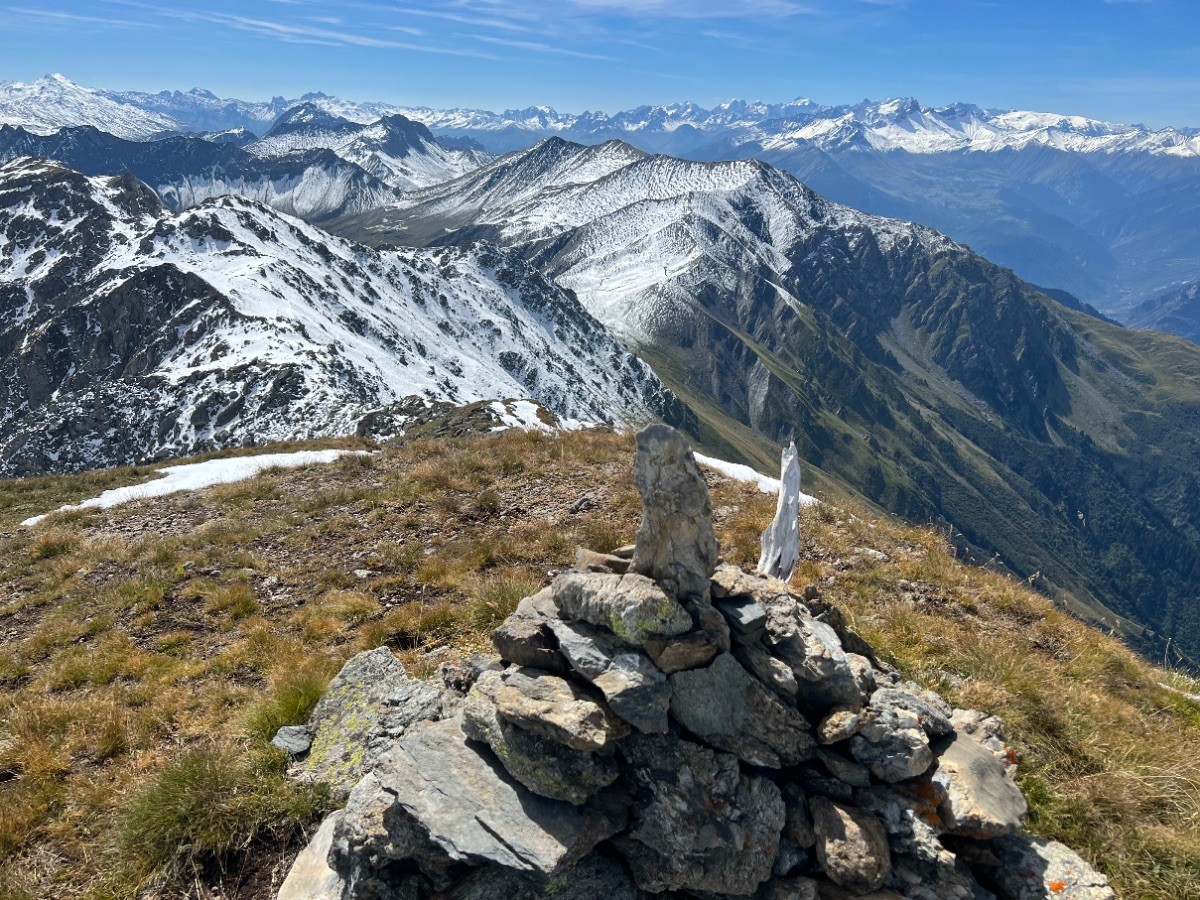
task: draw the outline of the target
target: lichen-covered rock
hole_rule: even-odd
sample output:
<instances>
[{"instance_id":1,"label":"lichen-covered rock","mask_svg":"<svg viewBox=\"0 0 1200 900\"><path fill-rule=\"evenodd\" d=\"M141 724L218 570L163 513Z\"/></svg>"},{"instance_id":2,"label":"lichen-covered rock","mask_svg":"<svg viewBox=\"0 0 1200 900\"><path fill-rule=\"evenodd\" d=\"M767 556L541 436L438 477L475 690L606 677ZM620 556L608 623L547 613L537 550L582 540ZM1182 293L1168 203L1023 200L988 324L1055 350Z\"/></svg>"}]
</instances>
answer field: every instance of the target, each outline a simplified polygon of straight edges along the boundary
<instances>
[{"instance_id":1,"label":"lichen-covered rock","mask_svg":"<svg viewBox=\"0 0 1200 900\"><path fill-rule=\"evenodd\" d=\"M772 767L795 764L811 757L816 747L809 723L796 709L786 706L753 677L729 654L721 654L710 667L680 672L672 676L671 714L679 723L711 746L734 753L751 764Z\"/></svg>"},{"instance_id":2,"label":"lichen-covered rock","mask_svg":"<svg viewBox=\"0 0 1200 900\"><path fill-rule=\"evenodd\" d=\"M668 711L671 689L666 676L645 654L628 646L607 632L584 623L553 620L550 625L561 651L574 671L592 683L604 696L612 712L643 732L666 733L668 725Z\"/></svg>"},{"instance_id":3,"label":"lichen-covered rock","mask_svg":"<svg viewBox=\"0 0 1200 900\"><path fill-rule=\"evenodd\" d=\"M836 883L856 893L866 894L882 887L891 871L890 852L884 827L875 817L856 808L821 797L814 797L810 804L816 836L816 849L817 857L825 874Z\"/></svg>"},{"instance_id":4,"label":"lichen-covered rock","mask_svg":"<svg viewBox=\"0 0 1200 900\"><path fill-rule=\"evenodd\" d=\"M345 664L316 705L307 725L313 740L302 766L307 777L327 784L335 797L344 797L370 769L376 757L397 737L416 722L440 718L452 705L443 691L431 683L408 678L403 666L386 646L354 656Z\"/></svg>"},{"instance_id":5,"label":"lichen-covered rock","mask_svg":"<svg viewBox=\"0 0 1200 900\"><path fill-rule=\"evenodd\" d=\"M646 891L684 890L741 895L751 894L770 877L785 819L784 804L777 787L767 779L743 774L734 755L714 752L676 736L633 735L619 747L634 792L633 817L628 835L617 841L633 871L637 883Z\"/></svg>"},{"instance_id":6,"label":"lichen-covered rock","mask_svg":"<svg viewBox=\"0 0 1200 900\"><path fill-rule=\"evenodd\" d=\"M653 581L638 574L617 575L594 573L567 573L558 577L552 585L554 599L564 619L583 622L605 629L632 646L641 646L652 636L672 637L684 634L693 628L692 616L674 599L668 596Z\"/></svg>"},{"instance_id":7,"label":"lichen-covered rock","mask_svg":"<svg viewBox=\"0 0 1200 900\"><path fill-rule=\"evenodd\" d=\"M535 669L511 668L502 674L502 683L491 695L499 714L509 721L529 731L557 741L576 750L595 751L603 749L613 741L628 734L629 726L614 716L597 697L589 696L581 687L563 679Z\"/></svg>"},{"instance_id":8,"label":"lichen-covered rock","mask_svg":"<svg viewBox=\"0 0 1200 900\"><path fill-rule=\"evenodd\" d=\"M452 862L494 863L516 871L554 875L572 866L598 843L619 831L624 825L624 807L594 801L582 807L542 797L527 790L504 770L485 747L466 741L458 718L414 726L378 761L375 772L382 789L395 797L395 803Z\"/></svg>"},{"instance_id":9,"label":"lichen-covered rock","mask_svg":"<svg viewBox=\"0 0 1200 900\"><path fill-rule=\"evenodd\" d=\"M861 713L858 732L851 738L849 746L853 758L867 766L875 777L886 782L896 782L924 774L933 763L933 754L926 734L916 713L901 709L868 707Z\"/></svg>"},{"instance_id":10,"label":"lichen-covered rock","mask_svg":"<svg viewBox=\"0 0 1200 900\"><path fill-rule=\"evenodd\" d=\"M1001 761L969 735L955 734L938 743L935 749L937 764L933 779L946 793L941 808L942 817L948 830L957 835L985 839L1018 830L1027 811L1025 798Z\"/></svg>"},{"instance_id":11,"label":"lichen-covered rock","mask_svg":"<svg viewBox=\"0 0 1200 900\"><path fill-rule=\"evenodd\" d=\"M992 888L1004 900L1116 900L1116 895L1104 877L1072 850L1061 843L1021 834L999 837L987 845L999 862L993 866L979 866L987 871Z\"/></svg>"},{"instance_id":12,"label":"lichen-covered rock","mask_svg":"<svg viewBox=\"0 0 1200 900\"><path fill-rule=\"evenodd\" d=\"M679 432L665 425L655 424L638 433L633 480L643 500L642 520L637 535L631 570L655 580L672 598L708 597L710 579L718 563L719 549L713 530L709 491L687 442Z\"/></svg>"},{"instance_id":13,"label":"lichen-covered rock","mask_svg":"<svg viewBox=\"0 0 1200 900\"><path fill-rule=\"evenodd\" d=\"M574 749L514 725L499 714L492 696L504 685L500 673L486 671L476 683L463 705L463 730L469 738L486 743L510 775L531 791L542 796L581 805L600 789L615 781L619 773L612 755L600 755Z\"/></svg>"}]
</instances>

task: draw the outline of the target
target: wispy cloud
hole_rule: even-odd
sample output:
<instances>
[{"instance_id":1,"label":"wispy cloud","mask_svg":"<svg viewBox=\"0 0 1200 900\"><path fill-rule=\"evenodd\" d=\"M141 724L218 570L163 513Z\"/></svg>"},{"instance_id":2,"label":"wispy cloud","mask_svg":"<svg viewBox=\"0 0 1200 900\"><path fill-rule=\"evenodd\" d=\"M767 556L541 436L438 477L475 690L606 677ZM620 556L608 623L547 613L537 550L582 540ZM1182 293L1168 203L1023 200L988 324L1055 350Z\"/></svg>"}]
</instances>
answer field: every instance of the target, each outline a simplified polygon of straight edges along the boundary
<instances>
[{"instance_id":1,"label":"wispy cloud","mask_svg":"<svg viewBox=\"0 0 1200 900\"><path fill-rule=\"evenodd\" d=\"M30 19L52 24L70 25L79 24L91 24L118 27L159 27L149 22L47 10L12 6L3 8L6 12Z\"/></svg>"},{"instance_id":2,"label":"wispy cloud","mask_svg":"<svg viewBox=\"0 0 1200 900\"><path fill-rule=\"evenodd\" d=\"M572 49L536 41L508 39L499 37L475 34L462 36L491 44L504 46L544 53L569 56L579 58L607 61L613 61L613 57L588 52L572 50Z\"/></svg>"}]
</instances>

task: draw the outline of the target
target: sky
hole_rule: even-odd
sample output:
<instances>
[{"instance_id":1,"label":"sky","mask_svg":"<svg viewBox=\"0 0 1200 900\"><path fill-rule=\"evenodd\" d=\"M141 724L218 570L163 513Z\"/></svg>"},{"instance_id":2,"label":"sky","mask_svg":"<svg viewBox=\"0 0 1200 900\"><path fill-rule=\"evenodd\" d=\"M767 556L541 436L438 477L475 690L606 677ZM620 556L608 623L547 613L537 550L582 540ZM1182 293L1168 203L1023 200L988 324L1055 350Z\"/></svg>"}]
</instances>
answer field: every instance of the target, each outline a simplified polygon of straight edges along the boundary
<instances>
[{"instance_id":1,"label":"sky","mask_svg":"<svg viewBox=\"0 0 1200 900\"><path fill-rule=\"evenodd\" d=\"M439 107L499 109L546 105L568 112L621 109L690 99L704 106L735 98L780 101L806 97L827 105L910 95L931 106L963 101L984 106L1058 112L1153 126L1200 126L1200 9L1197 0L416 0L17 0L0 0L0 80L29 80L56 71L84 85L122 90L208 89L222 96L258 99L320 91L353 99Z\"/></svg>"}]
</instances>

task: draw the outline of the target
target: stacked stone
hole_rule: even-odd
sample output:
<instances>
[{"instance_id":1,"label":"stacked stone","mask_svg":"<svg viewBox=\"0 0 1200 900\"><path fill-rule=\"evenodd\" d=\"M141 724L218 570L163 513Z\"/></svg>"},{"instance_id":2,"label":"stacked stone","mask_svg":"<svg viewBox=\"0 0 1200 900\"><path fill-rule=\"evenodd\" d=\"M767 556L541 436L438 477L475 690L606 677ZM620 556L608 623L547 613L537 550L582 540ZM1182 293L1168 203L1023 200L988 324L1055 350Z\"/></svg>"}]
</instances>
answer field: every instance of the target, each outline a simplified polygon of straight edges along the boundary
<instances>
[{"instance_id":1,"label":"stacked stone","mask_svg":"<svg viewBox=\"0 0 1200 900\"><path fill-rule=\"evenodd\" d=\"M339 748L306 759L308 769L349 791L346 807L329 820L297 863L279 898L533 898L755 897L764 900L835 898L1111 898L1105 880L1063 845L1035 840L1020 831L1026 804L1014 781L1015 757L1000 738L998 721L977 712L954 709L880 662L813 588L797 597L784 582L719 564L707 487L683 438L663 425L640 433L634 476L646 506L635 546L609 555L580 551L575 569L530 598L493 634L498 658L473 658L445 669L445 692L396 673L380 678L379 666L400 666L368 653L351 662L329 694L339 697L371 671L375 702L321 710L310 726L315 746ZM353 734L360 753L321 733Z\"/></svg>"}]
</instances>

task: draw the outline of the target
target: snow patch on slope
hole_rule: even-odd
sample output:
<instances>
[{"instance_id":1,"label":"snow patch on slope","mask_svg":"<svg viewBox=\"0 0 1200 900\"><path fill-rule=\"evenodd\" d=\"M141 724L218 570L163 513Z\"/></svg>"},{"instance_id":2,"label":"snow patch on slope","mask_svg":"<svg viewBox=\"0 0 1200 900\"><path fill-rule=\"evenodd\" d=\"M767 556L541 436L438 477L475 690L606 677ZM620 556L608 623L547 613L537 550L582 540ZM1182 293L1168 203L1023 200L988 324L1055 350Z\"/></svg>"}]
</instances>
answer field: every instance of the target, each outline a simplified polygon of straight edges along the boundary
<instances>
[{"instance_id":1,"label":"snow patch on slope","mask_svg":"<svg viewBox=\"0 0 1200 900\"><path fill-rule=\"evenodd\" d=\"M271 468L294 468L307 465L329 463L348 455L369 455L362 451L332 450L315 450L227 458L165 467L158 470L163 477L146 483L107 490L98 496L76 504L61 506L57 512L62 512L97 508L107 509L133 501L161 497L185 491L195 491L221 484L232 483L251 478ZM35 526L51 514L44 514L24 520L21 525L27 527Z\"/></svg>"}]
</instances>

